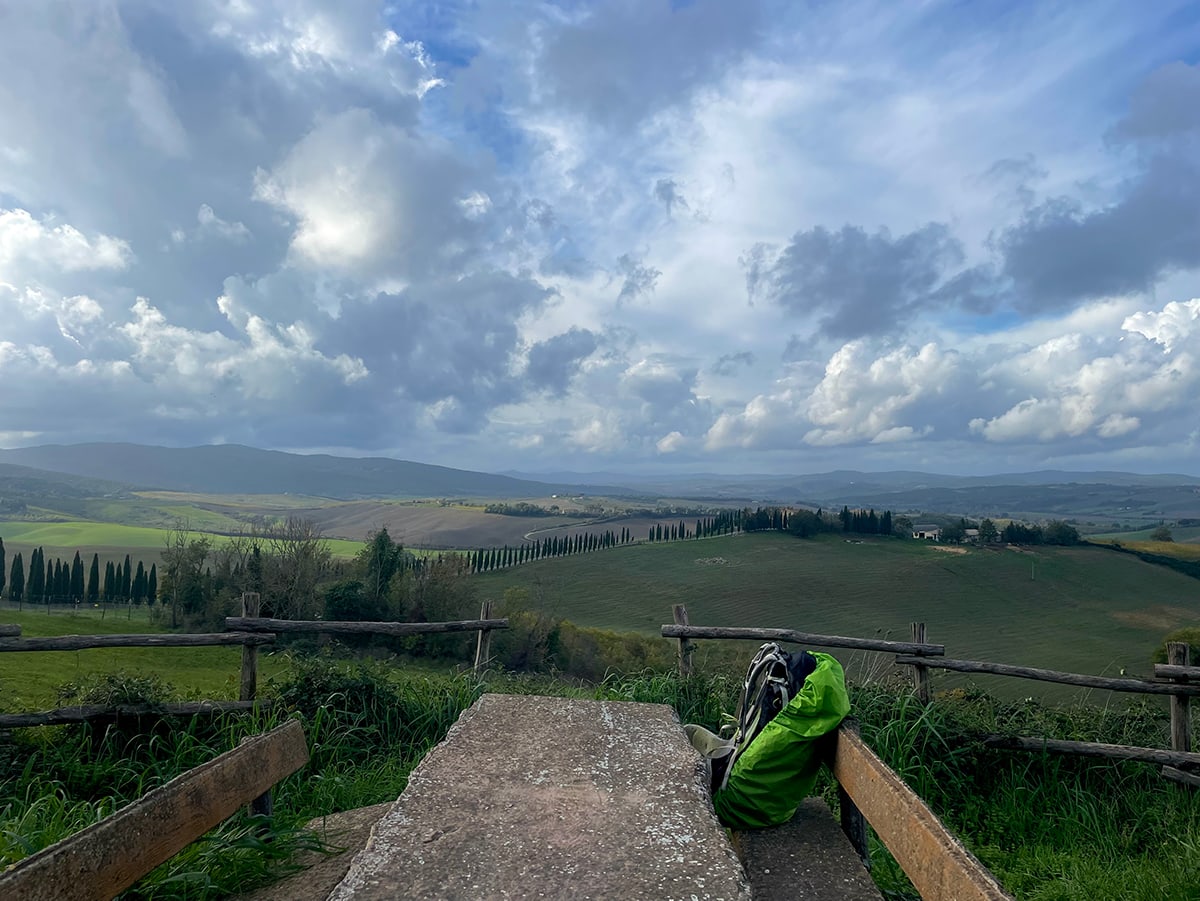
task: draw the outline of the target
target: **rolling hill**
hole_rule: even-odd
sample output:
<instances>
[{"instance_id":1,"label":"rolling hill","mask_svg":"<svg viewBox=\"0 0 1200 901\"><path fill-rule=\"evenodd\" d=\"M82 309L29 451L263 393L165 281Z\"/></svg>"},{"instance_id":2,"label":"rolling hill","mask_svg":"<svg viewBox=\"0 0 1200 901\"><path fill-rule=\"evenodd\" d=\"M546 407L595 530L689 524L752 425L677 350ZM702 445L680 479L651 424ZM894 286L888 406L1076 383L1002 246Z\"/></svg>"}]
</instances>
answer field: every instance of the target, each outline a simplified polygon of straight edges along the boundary
<instances>
[{"instance_id":1,"label":"rolling hill","mask_svg":"<svg viewBox=\"0 0 1200 901\"><path fill-rule=\"evenodd\" d=\"M572 487L386 458L349 458L326 455L302 455L233 445L169 448L130 444L49 445L0 451L0 462L151 489L218 494L295 494L344 499L379 497L528 497L568 491Z\"/></svg>"}]
</instances>

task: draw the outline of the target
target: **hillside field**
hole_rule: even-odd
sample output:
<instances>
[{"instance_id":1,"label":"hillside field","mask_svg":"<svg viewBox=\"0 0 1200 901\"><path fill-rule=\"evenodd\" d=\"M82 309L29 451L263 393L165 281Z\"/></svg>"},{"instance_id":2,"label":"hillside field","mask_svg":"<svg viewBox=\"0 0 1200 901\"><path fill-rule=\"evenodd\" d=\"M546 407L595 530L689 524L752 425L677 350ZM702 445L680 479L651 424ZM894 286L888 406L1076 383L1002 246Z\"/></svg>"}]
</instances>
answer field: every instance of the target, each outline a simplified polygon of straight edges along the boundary
<instances>
[{"instance_id":1,"label":"hillside field","mask_svg":"<svg viewBox=\"0 0 1200 901\"><path fill-rule=\"evenodd\" d=\"M18 550L23 553L27 563L30 549L41 546L49 557L71 557L76 550L90 554L97 551L103 559L118 559L129 553L136 559L140 556L147 564L159 561L169 533L166 529L121 525L103 522L79 521L41 522L0 521L0 536L4 541L9 561ZM352 557L362 548L361 542L341 539L327 539L334 557ZM208 537L216 546L228 541L229 537L193 530L194 535Z\"/></svg>"},{"instance_id":2,"label":"hillside field","mask_svg":"<svg viewBox=\"0 0 1200 901\"><path fill-rule=\"evenodd\" d=\"M1150 655L1167 630L1200 623L1200 581L1126 555L1089 547L1014 549L943 548L915 541L873 540L853 544L835 536L804 540L781 534L761 533L668 543L645 544L541 561L479 577L482 594L499 598L512 586L529 590L531 605L583 625L657 635L675 603L686 603L692 624L791 628L819 633L907 640L911 621L926 621L930 641L947 645L947 656L1028 665L1085 673L1150 673ZM1035 683L977 677L990 690L1004 683L1033 687Z\"/></svg>"},{"instance_id":3,"label":"hillside field","mask_svg":"<svg viewBox=\"0 0 1200 901\"><path fill-rule=\"evenodd\" d=\"M9 712L58 707L55 690L64 683L118 670L159 675L182 692L198 699L238 699L241 652L240 646L188 648L108 648L68 651L0 653L0 711ZM110 609L102 620L99 609L84 607L78 612L54 608L52 614L28 607L21 613L6 601L0 609L0 623L22 625L22 638L85 634L157 633L166 631L150 619L145 608L134 608L128 619L126 609ZM264 649L259 655L259 684L284 668L284 660Z\"/></svg>"}]
</instances>

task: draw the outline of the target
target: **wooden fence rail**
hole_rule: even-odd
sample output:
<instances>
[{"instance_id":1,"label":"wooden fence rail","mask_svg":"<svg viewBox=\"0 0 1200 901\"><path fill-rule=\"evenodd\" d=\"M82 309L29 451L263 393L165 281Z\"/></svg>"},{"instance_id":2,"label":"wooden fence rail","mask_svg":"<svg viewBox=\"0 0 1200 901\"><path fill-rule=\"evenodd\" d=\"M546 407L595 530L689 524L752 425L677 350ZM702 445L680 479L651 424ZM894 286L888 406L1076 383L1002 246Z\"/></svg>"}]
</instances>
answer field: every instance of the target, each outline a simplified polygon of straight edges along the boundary
<instances>
[{"instance_id":1,"label":"wooden fence rail","mask_svg":"<svg viewBox=\"0 0 1200 901\"><path fill-rule=\"evenodd\" d=\"M0 624L0 637L19 637L22 633L22 627L18 624Z\"/></svg>"},{"instance_id":2,"label":"wooden fence rail","mask_svg":"<svg viewBox=\"0 0 1200 901\"><path fill-rule=\"evenodd\" d=\"M249 739L234 749L179 776L108 817L55 844L20 861L0 875L0 897L27 901L108 901L282 779L304 766L310 760L300 721L292 719L284 725Z\"/></svg>"},{"instance_id":3,"label":"wooden fence rail","mask_svg":"<svg viewBox=\"0 0 1200 901\"><path fill-rule=\"evenodd\" d=\"M158 705L143 704L110 706L71 706L45 711L16 714L0 714L0 729L69 724L100 720L166 716L171 717L187 717L245 711L271 706L271 701L199 701Z\"/></svg>"},{"instance_id":4,"label":"wooden fence rail","mask_svg":"<svg viewBox=\"0 0 1200 901\"><path fill-rule=\"evenodd\" d=\"M0 652L67 651L104 648L131 647L151 648L158 647L188 647L271 644L277 637L273 634L241 632L223 632L217 633L168 634L78 635L53 637L0 639Z\"/></svg>"},{"instance_id":5,"label":"wooden fence rail","mask_svg":"<svg viewBox=\"0 0 1200 901\"><path fill-rule=\"evenodd\" d=\"M338 621L299 621L246 617L226 617L225 622L227 629L237 629L245 632L359 634L373 634L399 636L507 629L508 619L487 619L447 622L418 623Z\"/></svg>"},{"instance_id":6,"label":"wooden fence rail","mask_svg":"<svg viewBox=\"0 0 1200 901\"><path fill-rule=\"evenodd\" d=\"M1128 678L1107 677L1063 672L1015 665L947 658L931 660L923 657L899 656L896 660L897 665L918 665L929 668L950 670L957 672L999 675L1038 681L1123 692L1148 694L1200 696L1200 685L1183 685Z\"/></svg>"},{"instance_id":7,"label":"wooden fence rail","mask_svg":"<svg viewBox=\"0 0 1200 901\"><path fill-rule=\"evenodd\" d=\"M939 656L945 653L944 645L912 642L899 642L884 640L824 635L787 629L716 627L673 624L664 624L661 628L661 635L666 638L674 638L682 641L699 638L716 639L732 639L785 642L820 647L842 648L900 654Z\"/></svg>"},{"instance_id":8,"label":"wooden fence rail","mask_svg":"<svg viewBox=\"0 0 1200 901\"><path fill-rule=\"evenodd\" d=\"M1196 753L1093 742L1087 742L1031 737L989 735L984 737L984 744L990 747L1006 750L1044 751L1079 756L1127 761L1137 761L1174 766L1200 767L1200 753Z\"/></svg>"}]
</instances>

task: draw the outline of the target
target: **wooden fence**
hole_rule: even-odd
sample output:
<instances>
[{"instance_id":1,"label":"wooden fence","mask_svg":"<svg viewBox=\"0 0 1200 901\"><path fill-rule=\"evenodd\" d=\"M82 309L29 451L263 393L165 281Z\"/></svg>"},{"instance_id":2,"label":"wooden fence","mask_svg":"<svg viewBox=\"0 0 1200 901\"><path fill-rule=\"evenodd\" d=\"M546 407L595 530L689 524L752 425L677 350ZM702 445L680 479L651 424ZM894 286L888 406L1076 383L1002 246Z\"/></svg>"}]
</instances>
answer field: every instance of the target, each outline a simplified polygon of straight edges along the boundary
<instances>
[{"instance_id":1,"label":"wooden fence","mask_svg":"<svg viewBox=\"0 0 1200 901\"><path fill-rule=\"evenodd\" d=\"M695 639L735 639L794 643L815 647L844 648L896 655L895 664L912 668L914 693L924 705L933 702L929 679L931 669L1002 676L1105 690L1170 697L1171 746L1169 750L1043 738L984 735L984 744L1000 749L1041 751L1122 760L1144 761L1163 765L1162 776L1177 782L1200 787L1200 753L1193 753L1190 718L1190 698L1200 696L1200 666L1190 666L1190 648L1186 643L1168 643L1168 664L1155 665L1155 679L1120 678L1072 673L1008 664L946 658L944 646L927 642L926 624L917 622L911 625L912 642L902 642L823 635L785 629L691 626L685 606L675 605L672 623L661 626L661 636L678 640L679 674L685 678L691 674Z\"/></svg>"},{"instance_id":2,"label":"wooden fence","mask_svg":"<svg viewBox=\"0 0 1200 901\"><path fill-rule=\"evenodd\" d=\"M242 617L227 617L225 633L74 635L46 638L22 638L20 625L0 625L0 652L76 651L101 648L242 646L242 654L238 701L207 701L159 705L79 706L19 714L0 714L0 729L161 716L195 716L247 710L266 703L257 699L258 647L275 644L278 633L311 633L403 636L474 631L478 634L473 669L478 673L489 664L491 631L508 628L508 619L491 618L492 601L484 601L479 620L427 623L308 621L279 620L259 617L260 597L253 592L242 596Z\"/></svg>"}]
</instances>

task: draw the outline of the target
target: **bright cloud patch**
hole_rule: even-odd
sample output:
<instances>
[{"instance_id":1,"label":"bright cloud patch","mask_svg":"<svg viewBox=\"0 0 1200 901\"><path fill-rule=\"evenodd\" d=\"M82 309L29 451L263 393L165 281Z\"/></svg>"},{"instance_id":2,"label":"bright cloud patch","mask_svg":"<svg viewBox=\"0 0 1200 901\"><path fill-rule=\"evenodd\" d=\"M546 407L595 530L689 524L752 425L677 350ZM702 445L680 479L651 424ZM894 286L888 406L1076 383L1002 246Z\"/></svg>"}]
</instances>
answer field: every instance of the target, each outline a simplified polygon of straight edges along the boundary
<instances>
[{"instance_id":1,"label":"bright cloud patch","mask_svg":"<svg viewBox=\"0 0 1200 901\"><path fill-rule=\"evenodd\" d=\"M25 209L0 210L0 275L11 267L23 266L54 267L70 271L126 268L133 256L127 243L117 238L101 234L90 238L69 224L55 224L50 216L37 219Z\"/></svg>"}]
</instances>

